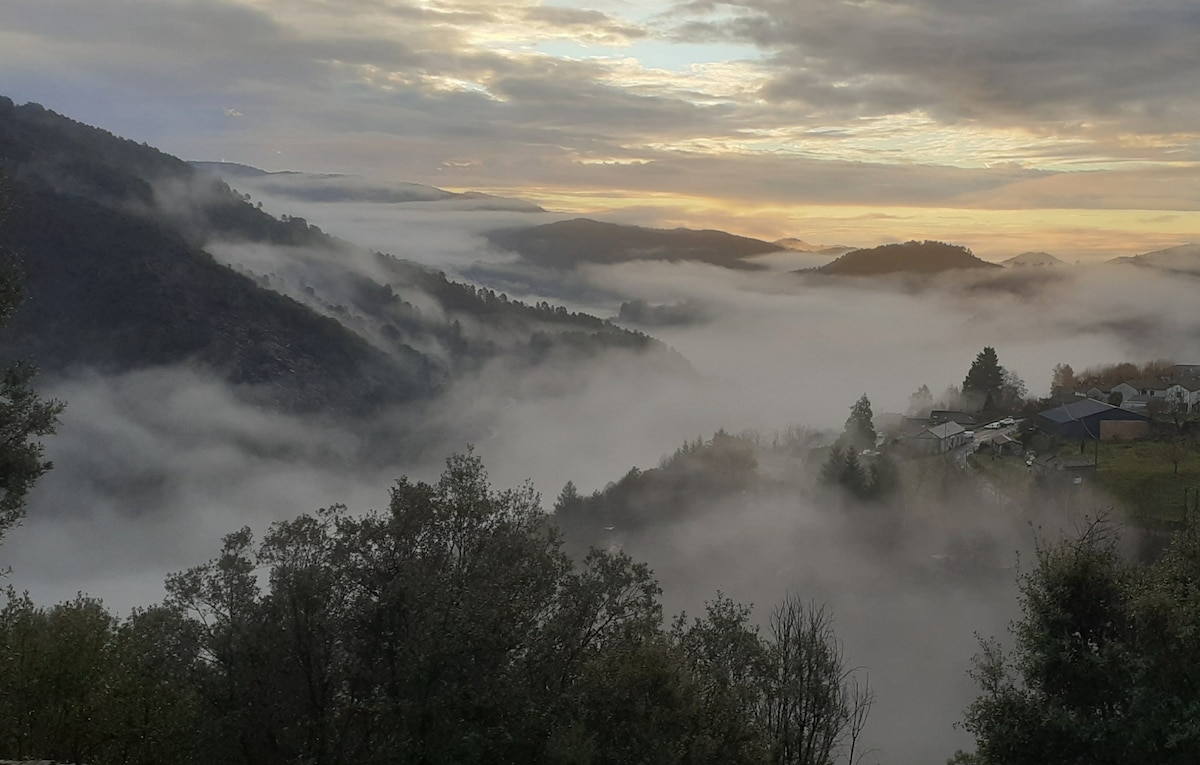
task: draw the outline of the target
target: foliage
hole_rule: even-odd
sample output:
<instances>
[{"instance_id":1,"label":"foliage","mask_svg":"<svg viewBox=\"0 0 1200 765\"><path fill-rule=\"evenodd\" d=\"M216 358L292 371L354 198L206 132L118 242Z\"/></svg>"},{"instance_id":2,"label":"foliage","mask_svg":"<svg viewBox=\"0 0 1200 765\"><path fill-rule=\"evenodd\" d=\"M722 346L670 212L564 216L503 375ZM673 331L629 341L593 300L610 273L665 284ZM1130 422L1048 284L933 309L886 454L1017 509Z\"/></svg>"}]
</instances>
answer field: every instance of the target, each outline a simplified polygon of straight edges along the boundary
<instances>
[{"instance_id":1,"label":"foliage","mask_svg":"<svg viewBox=\"0 0 1200 765\"><path fill-rule=\"evenodd\" d=\"M24 513L26 496L37 480L52 467L52 463L45 459L43 446L35 438L53 434L64 405L59 401L41 398L31 386L37 371L31 365L17 362L0 372L0 537L21 519ZM22 277L15 255L8 251L0 239L0 328L6 324L22 300ZM0 192L0 232L6 225L5 197Z\"/></svg>"},{"instance_id":2,"label":"foliage","mask_svg":"<svg viewBox=\"0 0 1200 765\"><path fill-rule=\"evenodd\" d=\"M934 400L929 388L926 384L922 384L910 397L906 414L911 417L928 417L931 411L934 407Z\"/></svg>"},{"instance_id":3,"label":"foliage","mask_svg":"<svg viewBox=\"0 0 1200 765\"><path fill-rule=\"evenodd\" d=\"M752 490L759 481L758 457L752 440L720 430L707 441L700 438L685 443L653 469L643 470L632 468L623 478L587 497L565 489L555 504L555 519L572 536L595 540L603 537L602 530L609 526L629 533L653 523L660 523L676 519L698 506L719 502L724 498Z\"/></svg>"},{"instance_id":4,"label":"foliage","mask_svg":"<svg viewBox=\"0 0 1200 765\"><path fill-rule=\"evenodd\" d=\"M865 393L851 406L849 416L845 424L842 439L851 449L868 449L874 447L876 442L876 434L873 423L874 414L869 400Z\"/></svg>"},{"instance_id":5,"label":"foliage","mask_svg":"<svg viewBox=\"0 0 1200 765\"><path fill-rule=\"evenodd\" d=\"M1021 579L1022 618L1014 624L1012 652L986 640L972 672L983 694L967 709L964 726L977 737L977 762L983 765L1018 765L1022 763L1191 763L1200 755L1200 699L1195 690L1200 677L1200 592L1196 586L1200 553L1200 535L1193 526L1178 534L1165 556L1151 566L1139 567L1124 562L1114 530L1104 522L1093 522L1076 538L1037 550L1036 568Z\"/></svg>"},{"instance_id":6,"label":"foliage","mask_svg":"<svg viewBox=\"0 0 1200 765\"><path fill-rule=\"evenodd\" d=\"M0 101L0 170L9 180L13 213L0 232L0 245L23 253L29 297L0 343L0 353L11 358L30 357L49 372L83 364L116 371L190 362L206 367L260 401L295 410L360 413L434 394L448 377L475 370L497 356L532 364L619 348L657 352L654 358L683 368L685 362L658 342L595 317L544 304L533 307L381 253L357 250L298 217L273 218L224 184L169 155L70 120L33 104L16 107ZM220 264L205 248L213 241L293 249L280 273L256 273ZM371 260L372 279L340 265L340 257L301 267L320 251Z\"/></svg>"},{"instance_id":7,"label":"foliage","mask_svg":"<svg viewBox=\"0 0 1200 765\"><path fill-rule=\"evenodd\" d=\"M994 402L998 399L1004 380L1004 370L1000 365L994 347L986 346L977 356L973 362L962 385L962 391L964 395L973 395L981 402L986 398L990 398Z\"/></svg>"},{"instance_id":8,"label":"foliage","mask_svg":"<svg viewBox=\"0 0 1200 765\"><path fill-rule=\"evenodd\" d=\"M214 560L167 578L167 602L118 621L87 597L45 610L13 592L0 615L0 754L97 763L252 763L256 765L380 763L788 763L822 765L853 757L871 699L859 673L847 666L826 610L791 597L776 611L766 638L750 625L750 610L718 595L700 619L679 618L663 629L659 588L647 567L618 552L592 550L577 566L570 561L531 488L496 492L474 454L452 456L437 483L397 481L387 510L353 518L337 506L274 525L257 544L249 528L229 534Z\"/></svg>"},{"instance_id":9,"label":"foliage","mask_svg":"<svg viewBox=\"0 0 1200 765\"><path fill-rule=\"evenodd\" d=\"M1054 366L1052 371L1051 392L1066 391L1073 391L1078 385L1073 368L1069 364L1059 363Z\"/></svg>"},{"instance_id":10,"label":"foliage","mask_svg":"<svg viewBox=\"0 0 1200 765\"><path fill-rule=\"evenodd\" d=\"M836 445L830 449L828 460L821 466L821 483L839 486L855 499L866 501L883 502L892 500L901 489L898 466L887 453L875 455L864 465L857 451L852 448L844 449Z\"/></svg>"}]
</instances>

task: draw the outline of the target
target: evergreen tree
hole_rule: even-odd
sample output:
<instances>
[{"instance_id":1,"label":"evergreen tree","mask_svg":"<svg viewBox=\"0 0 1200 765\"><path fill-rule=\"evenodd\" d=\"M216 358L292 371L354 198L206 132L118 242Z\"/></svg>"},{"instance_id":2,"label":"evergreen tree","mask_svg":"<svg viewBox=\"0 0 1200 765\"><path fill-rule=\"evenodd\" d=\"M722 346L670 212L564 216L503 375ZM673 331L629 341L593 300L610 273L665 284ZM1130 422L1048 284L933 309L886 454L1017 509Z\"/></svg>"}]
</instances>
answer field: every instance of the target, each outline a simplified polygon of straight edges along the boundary
<instances>
[{"instance_id":1,"label":"evergreen tree","mask_svg":"<svg viewBox=\"0 0 1200 765\"><path fill-rule=\"evenodd\" d=\"M983 348L972 364L962 386L963 394L972 398L979 402L990 400L993 404L1000 399L1001 389L1004 382L1004 371L999 362L995 349L989 346ZM984 403L984 409L988 410L988 406Z\"/></svg>"},{"instance_id":2,"label":"evergreen tree","mask_svg":"<svg viewBox=\"0 0 1200 765\"><path fill-rule=\"evenodd\" d=\"M871 404L865 392L851 407L850 414L846 422L843 437L851 449L865 449L873 447L876 441L876 434L873 423L873 414Z\"/></svg>"},{"instance_id":3,"label":"evergreen tree","mask_svg":"<svg viewBox=\"0 0 1200 765\"><path fill-rule=\"evenodd\" d=\"M554 504L554 511L558 512L571 507L581 500L576 487L573 481L568 480L560 492Z\"/></svg>"}]
</instances>

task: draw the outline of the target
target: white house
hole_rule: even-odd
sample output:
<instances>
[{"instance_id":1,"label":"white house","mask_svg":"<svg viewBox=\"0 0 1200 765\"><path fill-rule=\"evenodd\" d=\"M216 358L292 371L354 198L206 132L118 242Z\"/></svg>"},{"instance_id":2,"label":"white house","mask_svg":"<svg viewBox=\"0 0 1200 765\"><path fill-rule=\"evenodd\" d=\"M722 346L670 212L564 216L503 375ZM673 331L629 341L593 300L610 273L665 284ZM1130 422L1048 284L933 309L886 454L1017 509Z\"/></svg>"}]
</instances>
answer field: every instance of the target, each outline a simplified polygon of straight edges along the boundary
<instances>
[{"instance_id":1,"label":"white house","mask_svg":"<svg viewBox=\"0 0 1200 765\"><path fill-rule=\"evenodd\" d=\"M951 421L935 426L926 428L919 433L904 439L909 446L918 451L933 454L940 454L961 446L967 442L967 430L956 422Z\"/></svg>"}]
</instances>

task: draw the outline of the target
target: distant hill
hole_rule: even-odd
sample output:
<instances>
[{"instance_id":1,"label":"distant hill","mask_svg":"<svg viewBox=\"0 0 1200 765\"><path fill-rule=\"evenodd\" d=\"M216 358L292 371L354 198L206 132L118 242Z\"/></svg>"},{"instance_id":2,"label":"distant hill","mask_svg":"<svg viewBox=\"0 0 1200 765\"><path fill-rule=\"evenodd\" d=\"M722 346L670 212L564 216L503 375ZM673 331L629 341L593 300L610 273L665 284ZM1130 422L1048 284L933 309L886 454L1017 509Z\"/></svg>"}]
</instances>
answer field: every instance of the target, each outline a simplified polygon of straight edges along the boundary
<instances>
[{"instance_id":1,"label":"distant hill","mask_svg":"<svg viewBox=\"0 0 1200 765\"><path fill-rule=\"evenodd\" d=\"M291 171L270 172L242 164L221 162L191 161L190 165L205 172L215 175L243 190L250 190L290 199L319 202L363 202L380 204L435 203L450 203L453 207L483 210L502 210L518 212L544 212L543 208L524 200L495 196L478 192L452 192L426 185L413 183L399 183L381 184L353 176L337 174L316 174Z\"/></svg>"},{"instance_id":2,"label":"distant hill","mask_svg":"<svg viewBox=\"0 0 1200 765\"><path fill-rule=\"evenodd\" d=\"M174 157L77 122L33 104L18 106L0 97L0 250L18 254L27 295L0 339L0 358L28 358L50 373L90 368L116 372L184 362L215 374L256 398L290 409L356 411L423 398L438 391L447 379L500 357L521 365L620 348L670 353L656 341L597 318L546 305L529 306L393 258L336 240L301 218L275 218L254 207L224 183Z\"/></svg>"},{"instance_id":3,"label":"distant hill","mask_svg":"<svg viewBox=\"0 0 1200 765\"><path fill-rule=\"evenodd\" d=\"M1060 259L1046 252L1031 252L1022 253L1002 261L1000 265L1007 267L1056 267L1069 265Z\"/></svg>"},{"instance_id":4,"label":"distant hill","mask_svg":"<svg viewBox=\"0 0 1200 765\"><path fill-rule=\"evenodd\" d=\"M529 261L551 268L570 268L579 263L615 263L638 260L697 261L734 269L750 270L760 268L745 259L781 250L776 244L714 230L694 230L681 228L665 230L615 224L580 218L524 229L495 230L488 238L499 247L516 252Z\"/></svg>"},{"instance_id":5,"label":"distant hill","mask_svg":"<svg viewBox=\"0 0 1200 765\"><path fill-rule=\"evenodd\" d=\"M1157 268L1170 271L1193 274L1200 274L1200 244L1189 243L1183 245L1145 253L1130 257L1121 257L1112 259L1109 263L1122 263L1139 266Z\"/></svg>"},{"instance_id":6,"label":"distant hill","mask_svg":"<svg viewBox=\"0 0 1200 765\"><path fill-rule=\"evenodd\" d=\"M846 245L829 245L813 244L797 238L786 238L775 240L774 244L783 249L801 252L837 256L859 248Z\"/></svg>"},{"instance_id":7,"label":"distant hill","mask_svg":"<svg viewBox=\"0 0 1200 765\"><path fill-rule=\"evenodd\" d=\"M807 272L829 275L866 276L890 274L932 274L961 269L996 269L1001 267L979 259L964 247L935 241L910 241L905 243L889 244L867 249L854 250L826 265Z\"/></svg>"}]
</instances>

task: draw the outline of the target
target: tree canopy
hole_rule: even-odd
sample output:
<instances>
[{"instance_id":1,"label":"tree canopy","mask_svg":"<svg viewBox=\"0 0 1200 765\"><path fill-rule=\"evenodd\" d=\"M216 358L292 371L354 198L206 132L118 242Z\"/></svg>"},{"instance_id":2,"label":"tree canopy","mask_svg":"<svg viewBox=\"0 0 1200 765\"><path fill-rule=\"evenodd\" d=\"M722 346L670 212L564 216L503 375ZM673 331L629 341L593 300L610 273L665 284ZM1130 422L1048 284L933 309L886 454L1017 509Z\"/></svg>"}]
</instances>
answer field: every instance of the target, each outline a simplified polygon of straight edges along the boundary
<instances>
[{"instance_id":1,"label":"tree canopy","mask_svg":"<svg viewBox=\"0 0 1200 765\"><path fill-rule=\"evenodd\" d=\"M850 407L850 415L846 421L843 433L843 439L850 447L858 449L865 449L873 447L876 442L876 433L873 423L873 413L871 403L865 393Z\"/></svg>"},{"instance_id":2,"label":"tree canopy","mask_svg":"<svg viewBox=\"0 0 1200 765\"><path fill-rule=\"evenodd\" d=\"M45 457L43 445L36 439L53 433L63 406L61 402L41 398L31 386L37 371L32 366L18 362L11 365L0 374L0 537L23 517L27 494L37 480L53 466ZM5 325L20 302L22 293L22 278L17 256L0 244L0 330ZM0 187L0 228L6 224L5 198Z\"/></svg>"},{"instance_id":3,"label":"tree canopy","mask_svg":"<svg viewBox=\"0 0 1200 765\"><path fill-rule=\"evenodd\" d=\"M495 491L479 459L470 453L450 458L439 481L397 481L386 509L356 517L336 506L274 525L258 542L248 527L227 535L217 558L166 579L167 601L117 621L97 601L84 597L46 610L13 593L0 613L0 755L97 763L242 763L259 765L415 762L434 764L513 763L825 765L854 759L872 699L864 675L846 661L827 610L791 594L783 599L763 634L750 623L750 610L718 595L697 619L682 615L664 629L657 583L648 568L620 552L595 550L572 562L531 487Z\"/></svg>"},{"instance_id":4,"label":"tree canopy","mask_svg":"<svg viewBox=\"0 0 1200 765\"><path fill-rule=\"evenodd\" d=\"M1035 568L1021 579L1022 616L1013 627L1014 646L1007 653L995 641L986 641L973 669L982 694L967 710L963 724L978 740L975 761L983 765L1013 765L1053 763L1153 763L1160 765L1195 763L1200 756L1200 587L1200 531L1194 525L1177 534L1166 555L1150 566L1136 566L1121 555L1117 533L1107 523L1094 522L1079 537L1039 549Z\"/></svg>"}]
</instances>

